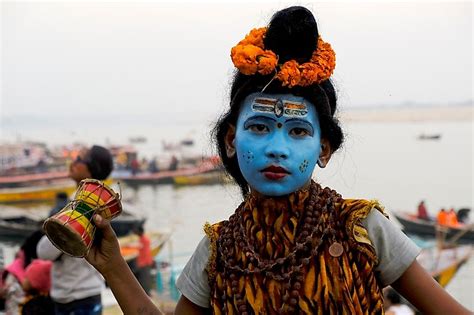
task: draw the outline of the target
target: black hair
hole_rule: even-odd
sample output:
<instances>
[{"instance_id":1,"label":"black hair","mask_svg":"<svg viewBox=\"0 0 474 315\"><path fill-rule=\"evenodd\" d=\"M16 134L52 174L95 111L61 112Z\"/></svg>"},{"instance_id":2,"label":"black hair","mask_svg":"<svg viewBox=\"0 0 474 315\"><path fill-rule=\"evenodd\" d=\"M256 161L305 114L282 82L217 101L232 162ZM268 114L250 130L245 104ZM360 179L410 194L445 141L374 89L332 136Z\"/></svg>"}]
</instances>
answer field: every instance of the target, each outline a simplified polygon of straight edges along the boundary
<instances>
[{"instance_id":1,"label":"black hair","mask_svg":"<svg viewBox=\"0 0 474 315\"><path fill-rule=\"evenodd\" d=\"M239 186L243 195L248 194L249 188L239 168L236 155L230 158L226 155L225 137L229 129L229 125L235 126L243 100L250 94L261 91L265 88L265 93L274 94L292 94L296 96L300 96L315 105L318 115L321 131L321 137L329 142L332 152L336 151L341 145L343 141L343 133L338 121L334 116L337 106L337 97L335 89L331 80L326 80L320 83L307 86L283 87L279 80L272 80L274 73L267 75L256 74L248 76L237 71L234 76L231 88L230 99L230 106L224 114L217 121L212 133L220 157L226 170L234 179ZM306 8L299 6L294 6L279 11L274 14L269 24L264 41L265 49L270 49L278 56L280 64L292 59L300 63L309 61L316 47L319 34L316 21L312 13Z\"/></svg>"},{"instance_id":2,"label":"black hair","mask_svg":"<svg viewBox=\"0 0 474 315\"><path fill-rule=\"evenodd\" d=\"M93 179L102 180L106 179L109 176L113 169L113 159L111 153L106 148L97 145L93 145L88 151L84 159L85 164L86 164Z\"/></svg>"},{"instance_id":3,"label":"black hair","mask_svg":"<svg viewBox=\"0 0 474 315\"><path fill-rule=\"evenodd\" d=\"M140 236L144 234L144 229L143 224L140 225L135 228L135 233L139 235Z\"/></svg>"},{"instance_id":4,"label":"black hair","mask_svg":"<svg viewBox=\"0 0 474 315\"><path fill-rule=\"evenodd\" d=\"M26 268L34 259L38 258L36 249L37 245L44 234L42 230L38 230L33 232L27 237L23 243L20 248L23 250L24 254L24 268Z\"/></svg>"}]
</instances>

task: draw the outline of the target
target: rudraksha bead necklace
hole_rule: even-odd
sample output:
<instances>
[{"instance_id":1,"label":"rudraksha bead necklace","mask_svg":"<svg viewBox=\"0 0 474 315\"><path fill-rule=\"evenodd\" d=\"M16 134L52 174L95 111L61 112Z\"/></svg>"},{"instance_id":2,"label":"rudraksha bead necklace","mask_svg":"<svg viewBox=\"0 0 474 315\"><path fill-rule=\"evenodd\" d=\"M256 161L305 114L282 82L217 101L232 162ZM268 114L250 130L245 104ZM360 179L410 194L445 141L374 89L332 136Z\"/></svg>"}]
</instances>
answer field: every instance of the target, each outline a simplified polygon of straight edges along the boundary
<instances>
[{"instance_id":1,"label":"rudraksha bead necklace","mask_svg":"<svg viewBox=\"0 0 474 315\"><path fill-rule=\"evenodd\" d=\"M248 307L244 298L239 292L239 275L262 274L266 277L281 282L284 290L283 303L280 309L280 313L293 313L297 307L301 289L304 282L303 271L306 266L310 264L319 253L325 238L331 243L329 250L332 256L341 256L343 248L338 239L342 238L339 220L335 218L336 213L335 204L341 201L341 196L337 192L326 187L322 189L320 185L312 181L310 188L310 195L304 205L305 209L298 225L299 229L295 234L295 243L288 255L274 259L265 259L261 257L254 247L245 228L243 217L246 203L245 201L239 206L234 214L223 225L222 233L218 242L218 249L223 263L224 287L230 284L231 291L235 298L237 310L243 315L248 314ZM247 258L247 268L239 265L235 256L238 248ZM222 298L225 310L227 295L224 290Z\"/></svg>"}]
</instances>

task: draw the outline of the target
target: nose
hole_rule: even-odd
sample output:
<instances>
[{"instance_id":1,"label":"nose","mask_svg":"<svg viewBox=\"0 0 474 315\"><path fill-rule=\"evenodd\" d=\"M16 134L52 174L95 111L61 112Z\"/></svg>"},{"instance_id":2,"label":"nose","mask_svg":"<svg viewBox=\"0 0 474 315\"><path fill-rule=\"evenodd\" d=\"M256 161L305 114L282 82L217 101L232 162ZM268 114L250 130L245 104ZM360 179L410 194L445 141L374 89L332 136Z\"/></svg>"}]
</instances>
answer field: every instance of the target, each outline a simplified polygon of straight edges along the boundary
<instances>
[{"instance_id":1,"label":"nose","mask_svg":"<svg viewBox=\"0 0 474 315\"><path fill-rule=\"evenodd\" d=\"M285 138L284 135L280 134L273 137L270 140L265 150L265 154L268 158L275 159L286 159L289 157L290 151L286 142L284 138Z\"/></svg>"}]
</instances>

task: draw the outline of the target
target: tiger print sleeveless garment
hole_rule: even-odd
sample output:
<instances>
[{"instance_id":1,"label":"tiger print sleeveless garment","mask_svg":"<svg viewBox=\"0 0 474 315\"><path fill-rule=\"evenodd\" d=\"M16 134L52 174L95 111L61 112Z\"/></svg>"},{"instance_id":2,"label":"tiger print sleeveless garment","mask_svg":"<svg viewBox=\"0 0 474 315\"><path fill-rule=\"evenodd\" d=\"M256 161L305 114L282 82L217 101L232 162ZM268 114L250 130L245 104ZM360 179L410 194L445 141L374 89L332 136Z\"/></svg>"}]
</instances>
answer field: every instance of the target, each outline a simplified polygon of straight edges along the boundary
<instances>
[{"instance_id":1,"label":"tiger print sleeveless garment","mask_svg":"<svg viewBox=\"0 0 474 315\"><path fill-rule=\"evenodd\" d=\"M327 188L322 189L319 184L312 182L308 189L301 190L284 197L268 198L249 195L228 220L212 225L206 224L205 231L211 241L211 253L207 269L211 291L211 307L214 314L383 314L383 297L380 285L374 273L374 266L378 263L375 251L361 222L373 208L383 211L377 202L364 200L346 200L334 191Z\"/></svg>"}]
</instances>

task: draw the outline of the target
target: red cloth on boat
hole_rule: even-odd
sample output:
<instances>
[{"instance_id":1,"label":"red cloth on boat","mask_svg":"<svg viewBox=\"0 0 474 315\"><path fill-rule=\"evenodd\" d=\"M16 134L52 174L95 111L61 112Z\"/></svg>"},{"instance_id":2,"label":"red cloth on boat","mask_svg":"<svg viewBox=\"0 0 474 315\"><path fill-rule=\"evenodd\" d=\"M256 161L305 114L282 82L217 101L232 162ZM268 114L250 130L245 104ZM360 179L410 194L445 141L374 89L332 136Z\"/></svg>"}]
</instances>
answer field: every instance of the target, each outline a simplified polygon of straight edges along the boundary
<instances>
[{"instance_id":1,"label":"red cloth on boat","mask_svg":"<svg viewBox=\"0 0 474 315\"><path fill-rule=\"evenodd\" d=\"M151 243L149 238L144 234L140 237L139 242L140 244L139 251L137 259L137 267L141 267L150 266L153 264L153 258L151 254L151 250L150 246Z\"/></svg>"}]
</instances>

